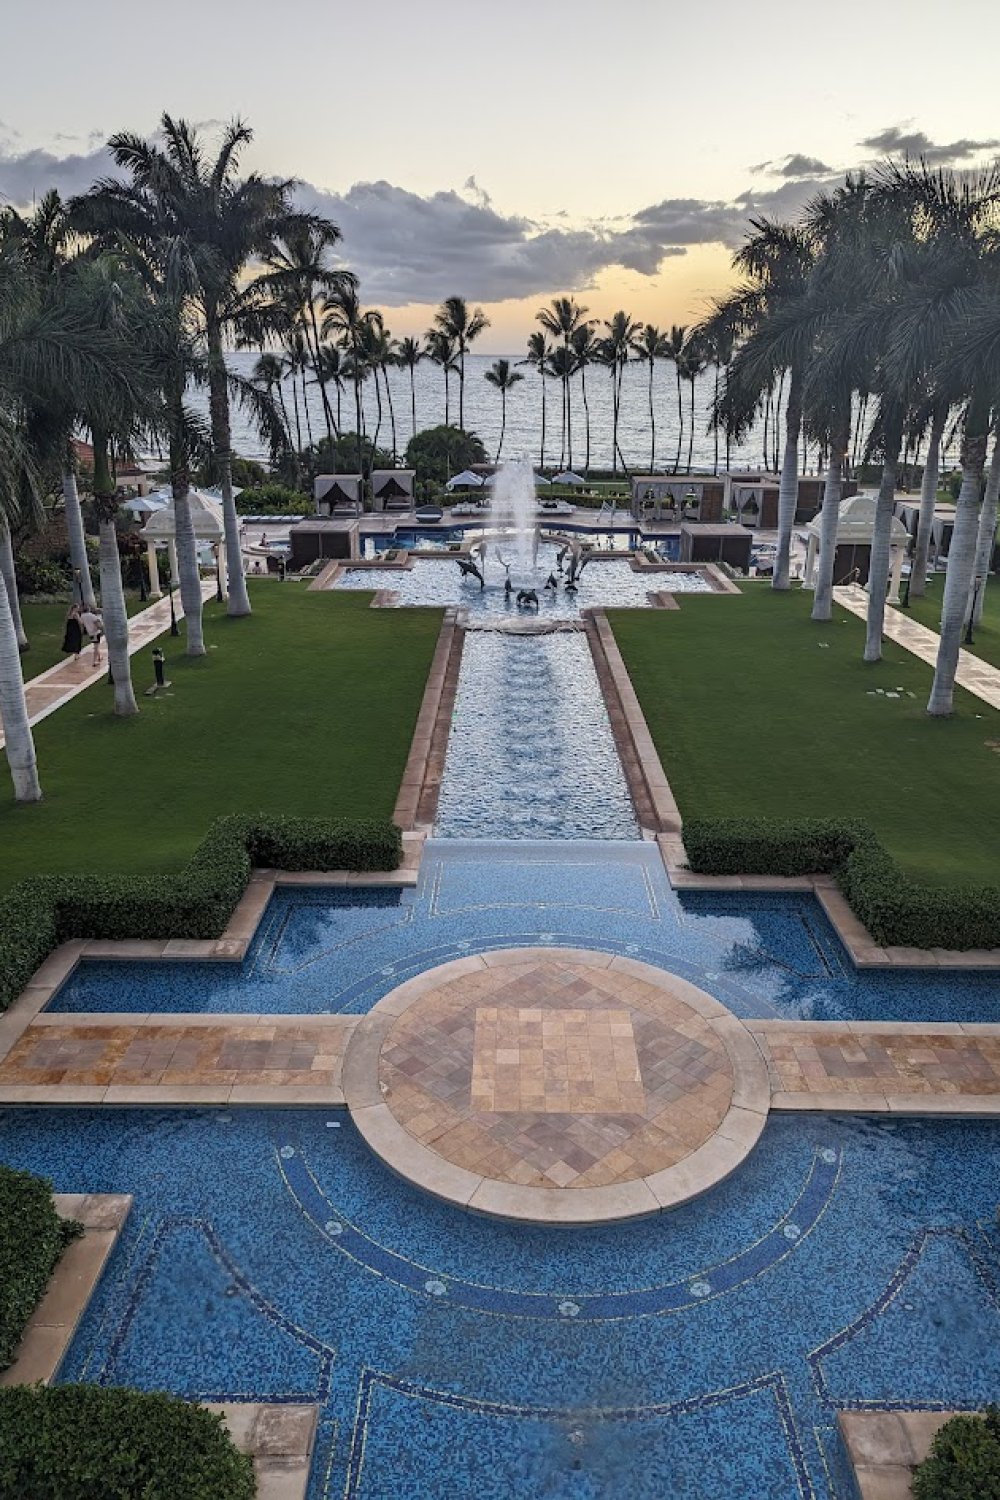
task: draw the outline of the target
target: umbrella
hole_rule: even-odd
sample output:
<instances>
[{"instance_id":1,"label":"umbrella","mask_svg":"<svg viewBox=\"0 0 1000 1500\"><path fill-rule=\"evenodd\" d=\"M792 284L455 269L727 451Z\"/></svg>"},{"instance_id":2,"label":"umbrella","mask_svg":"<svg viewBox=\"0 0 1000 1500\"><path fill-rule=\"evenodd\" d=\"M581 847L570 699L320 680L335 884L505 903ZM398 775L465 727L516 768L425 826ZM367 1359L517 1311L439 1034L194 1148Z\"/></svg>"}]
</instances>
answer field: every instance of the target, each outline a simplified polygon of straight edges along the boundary
<instances>
[{"instance_id":1,"label":"umbrella","mask_svg":"<svg viewBox=\"0 0 1000 1500\"><path fill-rule=\"evenodd\" d=\"M450 491L458 487L481 487L484 482L480 476L469 470L465 470L448 480L445 487Z\"/></svg>"},{"instance_id":2,"label":"umbrella","mask_svg":"<svg viewBox=\"0 0 1000 1500\"><path fill-rule=\"evenodd\" d=\"M583 487L586 483L585 479L572 471L566 470L554 475L551 482L554 484L559 484L570 486Z\"/></svg>"},{"instance_id":3,"label":"umbrella","mask_svg":"<svg viewBox=\"0 0 1000 1500\"><path fill-rule=\"evenodd\" d=\"M555 481L553 481L539 474L535 473L533 476L533 481L536 486L548 486Z\"/></svg>"}]
</instances>

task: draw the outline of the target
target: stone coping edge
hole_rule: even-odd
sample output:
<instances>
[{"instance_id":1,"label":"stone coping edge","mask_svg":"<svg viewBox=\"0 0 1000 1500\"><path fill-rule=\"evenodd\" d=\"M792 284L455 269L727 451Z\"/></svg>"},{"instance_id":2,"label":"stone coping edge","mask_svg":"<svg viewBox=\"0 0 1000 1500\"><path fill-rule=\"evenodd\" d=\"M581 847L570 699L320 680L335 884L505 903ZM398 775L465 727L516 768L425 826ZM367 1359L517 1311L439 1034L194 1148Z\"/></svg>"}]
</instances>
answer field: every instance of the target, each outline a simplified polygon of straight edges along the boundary
<instances>
[{"instance_id":1,"label":"stone coping edge","mask_svg":"<svg viewBox=\"0 0 1000 1500\"><path fill-rule=\"evenodd\" d=\"M933 1439L942 1426L959 1412L912 1409L892 1411L840 1411L837 1415L838 1427L850 1461L861 1500L912 1500L913 1468L928 1456Z\"/></svg>"},{"instance_id":2,"label":"stone coping edge","mask_svg":"<svg viewBox=\"0 0 1000 1500\"><path fill-rule=\"evenodd\" d=\"M710 1189L734 1171L752 1151L764 1129L770 1104L770 1086L766 1063L751 1033L725 1006L684 979L643 962L593 950L528 947L489 951L443 964L399 985L363 1016L349 1041L343 1063L343 1090L353 1122L372 1151L398 1176L438 1199L479 1213L517 1222L582 1227L645 1217L682 1204ZM734 1086L730 1108L711 1137L683 1160L656 1173L621 1184L592 1188L539 1188L497 1181L450 1163L408 1134L384 1101L377 1070L382 1046L397 1019L426 993L464 974L488 968L551 960L556 956L565 961L615 969L679 996L712 1027L726 1049L733 1071Z\"/></svg>"},{"instance_id":3,"label":"stone coping edge","mask_svg":"<svg viewBox=\"0 0 1000 1500\"><path fill-rule=\"evenodd\" d=\"M56 1212L64 1219L75 1219L84 1225L84 1235L69 1244L56 1266L45 1293L28 1322L14 1363L0 1375L0 1386L42 1382L48 1384L55 1378L132 1207L132 1196L113 1194L54 1194Z\"/></svg>"},{"instance_id":4,"label":"stone coping edge","mask_svg":"<svg viewBox=\"0 0 1000 1500\"><path fill-rule=\"evenodd\" d=\"M445 609L392 819L403 831L429 833L435 819L465 634L458 623L458 611L454 606Z\"/></svg>"},{"instance_id":5,"label":"stone coping edge","mask_svg":"<svg viewBox=\"0 0 1000 1500\"><path fill-rule=\"evenodd\" d=\"M257 1500L306 1500L320 1409L316 1404L279 1404L236 1402L204 1402L205 1408L221 1416L236 1448L252 1457L257 1484Z\"/></svg>"}]
</instances>

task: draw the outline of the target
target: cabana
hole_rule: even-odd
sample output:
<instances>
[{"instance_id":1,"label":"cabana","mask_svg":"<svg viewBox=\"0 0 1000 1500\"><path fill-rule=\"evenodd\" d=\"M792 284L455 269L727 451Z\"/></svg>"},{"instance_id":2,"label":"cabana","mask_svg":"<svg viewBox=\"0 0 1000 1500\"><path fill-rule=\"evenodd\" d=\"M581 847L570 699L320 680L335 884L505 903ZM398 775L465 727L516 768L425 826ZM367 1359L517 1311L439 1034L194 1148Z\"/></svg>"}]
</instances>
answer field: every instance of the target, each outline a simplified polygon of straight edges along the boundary
<instances>
[{"instance_id":1,"label":"cabana","mask_svg":"<svg viewBox=\"0 0 1000 1500\"><path fill-rule=\"evenodd\" d=\"M317 475L314 480L314 497L317 515L345 515L356 516L362 512L362 476L358 474L337 474L333 475Z\"/></svg>"},{"instance_id":2,"label":"cabana","mask_svg":"<svg viewBox=\"0 0 1000 1500\"><path fill-rule=\"evenodd\" d=\"M485 482L481 476L467 469L454 476L447 481L445 487L450 492L460 488L481 488Z\"/></svg>"},{"instance_id":3,"label":"cabana","mask_svg":"<svg viewBox=\"0 0 1000 1500\"><path fill-rule=\"evenodd\" d=\"M551 484L560 484L568 487L583 488L586 484L586 480L575 472L570 470L566 470L552 475Z\"/></svg>"},{"instance_id":4,"label":"cabana","mask_svg":"<svg viewBox=\"0 0 1000 1500\"><path fill-rule=\"evenodd\" d=\"M720 476L651 474L634 476L632 480L631 511L636 520L651 519L662 520L666 511L669 519L720 524L723 518L724 481Z\"/></svg>"},{"instance_id":5,"label":"cabana","mask_svg":"<svg viewBox=\"0 0 1000 1500\"><path fill-rule=\"evenodd\" d=\"M415 490L415 470L392 469L394 470L373 470L371 476L373 507L375 511L403 510L408 512L413 506Z\"/></svg>"},{"instance_id":6,"label":"cabana","mask_svg":"<svg viewBox=\"0 0 1000 1500\"><path fill-rule=\"evenodd\" d=\"M147 561L151 598L162 598L156 552L157 543L166 544L172 580L177 581L179 577L176 547L176 528L174 503L172 498L151 515L139 534L147 542ZM203 493L192 489L187 496L196 539L201 544L218 548L220 575L225 590L227 577L223 516L220 504Z\"/></svg>"}]
</instances>

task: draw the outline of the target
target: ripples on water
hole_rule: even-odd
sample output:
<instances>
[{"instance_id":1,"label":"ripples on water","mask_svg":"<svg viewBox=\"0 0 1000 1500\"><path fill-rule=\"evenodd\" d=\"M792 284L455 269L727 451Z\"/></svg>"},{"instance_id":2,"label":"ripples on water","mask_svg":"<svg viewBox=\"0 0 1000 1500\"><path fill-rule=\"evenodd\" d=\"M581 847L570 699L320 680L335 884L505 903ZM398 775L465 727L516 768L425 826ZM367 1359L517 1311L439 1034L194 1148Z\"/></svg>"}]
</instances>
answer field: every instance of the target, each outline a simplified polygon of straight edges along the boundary
<instances>
[{"instance_id":1,"label":"ripples on water","mask_svg":"<svg viewBox=\"0 0 1000 1500\"><path fill-rule=\"evenodd\" d=\"M489 839L580 838L630 839L638 837L638 829L586 636L575 631L525 637L490 631L469 633L466 641L440 799L436 832L442 836Z\"/></svg>"}]
</instances>

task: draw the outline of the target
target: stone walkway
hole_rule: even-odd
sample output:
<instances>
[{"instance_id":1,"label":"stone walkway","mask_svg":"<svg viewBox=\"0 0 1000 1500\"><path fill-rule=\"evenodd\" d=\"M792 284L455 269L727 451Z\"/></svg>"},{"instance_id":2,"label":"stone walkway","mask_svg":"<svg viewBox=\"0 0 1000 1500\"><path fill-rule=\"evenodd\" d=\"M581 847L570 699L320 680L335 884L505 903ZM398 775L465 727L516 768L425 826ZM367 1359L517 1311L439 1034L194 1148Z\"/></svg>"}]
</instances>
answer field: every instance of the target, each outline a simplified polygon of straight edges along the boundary
<instances>
[{"instance_id":1,"label":"stone walkway","mask_svg":"<svg viewBox=\"0 0 1000 1500\"><path fill-rule=\"evenodd\" d=\"M28 681L24 686L30 724L34 725L83 691L93 683L108 676L106 641L102 646L102 662L100 666L92 666L92 650L87 646L78 660L67 658ZM149 646L170 627L170 600L166 597L129 619L129 652L131 656ZM216 582L214 578L202 580L203 601L215 594ZM174 594L175 617L182 619L184 614L178 591ZM153 682L152 667L148 671L149 683L136 682L137 693ZM0 748L5 743L0 723Z\"/></svg>"},{"instance_id":2,"label":"stone walkway","mask_svg":"<svg viewBox=\"0 0 1000 1500\"><path fill-rule=\"evenodd\" d=\"M900 609L888 607L885 612L884 635L932 667L936 664L940 636L935 632L921 624ZM964 649L960 651L956 682L963 688L993 708L1000 709L1000 670ZM859 585L851 585L833 589L834 601L862 620L867 617L868 595Z\"/></svg>"}]
</instances>

